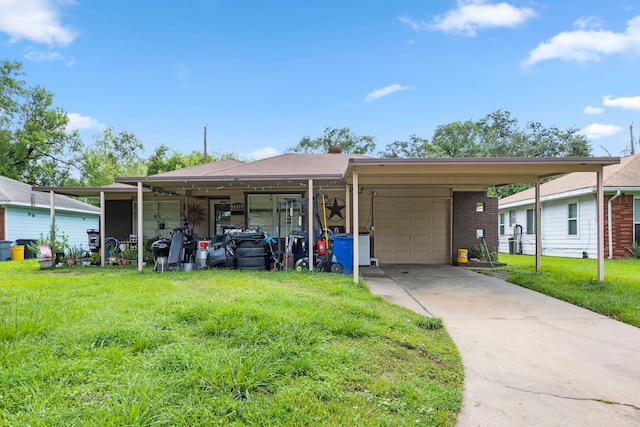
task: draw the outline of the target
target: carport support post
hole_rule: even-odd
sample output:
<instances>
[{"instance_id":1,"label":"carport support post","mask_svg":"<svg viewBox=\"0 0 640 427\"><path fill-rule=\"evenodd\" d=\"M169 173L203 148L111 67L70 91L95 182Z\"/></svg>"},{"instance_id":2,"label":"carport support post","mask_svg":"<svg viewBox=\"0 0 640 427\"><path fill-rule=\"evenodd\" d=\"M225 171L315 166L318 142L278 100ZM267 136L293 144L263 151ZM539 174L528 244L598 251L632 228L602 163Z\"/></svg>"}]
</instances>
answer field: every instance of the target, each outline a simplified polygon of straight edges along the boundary
<instances>
[{"instance_id":1,"label":"carport support post","mask_svg":"<svg viewBox=\"0 0 640 427\"><path fill-rule=\"evenodd\" d=\"M308 226L308 249L309 253L308 257L309 261L308 266L309 271L313 271L313 267L314 261L313 257L314 251L314 234L313 230L314 214L314 196L313 179L308 179L308 205L307 209L308 215L307 214Z\"/></svg>"},{"instance_id":2,"label":"carport support post","mask_svg":"<svg viewBox=\"0 0 640 427\"><path fill-rule=\"evenodd\" d=\"M597 271L598 281L603 282L604 280L604 205L603 182L603 169L601 168L597 173L597 231L598 236L597 239Z\"/></svg>"},{"instance_id":3,"label":"carport support post","mask_svg":"<svg viewBox=\"0 0 640 427\"><path fill-rule=\"evenodd\" d=\"M535 252L536 256L535 261L536 267L536 272L540 272L541 268L541 214L540 191L540 182L538 179L535 184L535 216L536 226L535 241L536 245Z\"/></svg>"},{"instance_id":4,"label":"carport support post","mask_svg":"<svg viewBox=\"0 0 640 427\"><path fill-rule=\"evenodd\" d=\"M138 272L143 273L143 240L143 202L142 183L140 180L137 184L137 203L138 207L137 218L137 231L138 239L137 248L138 268Z\"/></svg>"},{"instance_id":5,"label":"carport support post","mask_svg":"<svg viewBox=\"0 0 640 427\"><path fill-rule=\"evenodd\" d=\"M345 213L346 211L345 220L345 232L349 233L351 222L351 218L350 214L351 210L350 188L348 184L345 184Z\"/></svg>"},{"instance_id":6,"label":"carport support post","mask_svg":"<svg viewBox=\"0 0 640 427\"><path fill-rule=\"evenodd\" d=\"M358 187L358 174L354 167L353 178L352 190L353 204L353 280L356 285L359 281L359 264L358 260L359 246L359 238L358 234L359 224L359 211L358 198L359 194Z\"/></svg>"},{"instance_id":7,"label":"carport support post","mask_svg":"<svg viewBox=\"0 0 640 427\"><path fill-rule=\"evenodd\" d=\"M106 229L105 222L106 224L105 211L105 192L101 190L100 195L100 207L101 211L100 218L100 250L101 266L104 267L105 265L105 237Z\"/></svg>"}]
</instances>

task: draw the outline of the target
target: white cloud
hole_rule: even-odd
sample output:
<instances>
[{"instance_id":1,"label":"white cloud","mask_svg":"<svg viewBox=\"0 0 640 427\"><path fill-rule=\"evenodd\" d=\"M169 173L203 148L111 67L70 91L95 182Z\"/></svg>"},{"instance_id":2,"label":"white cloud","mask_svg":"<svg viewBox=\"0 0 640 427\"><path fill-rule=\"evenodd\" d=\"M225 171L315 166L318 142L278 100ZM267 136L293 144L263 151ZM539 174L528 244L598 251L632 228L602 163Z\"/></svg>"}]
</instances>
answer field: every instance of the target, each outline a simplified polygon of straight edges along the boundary
<instances>
[{"instance_id":1,"label":"white cloud","mask_svg":"<svg viewBox=\"0 0 640 427\"><path fill-rule=\"evenodd\" d=\"M251 159L258 160L266 158L275 156L280 154L280 152L276 149L272 147L267 147L251 152L250 156L249 156Z\"/></svg>"},{"instance_id":2,"label":"white cloud","mask_svg":"<svg viewBox=\"0 0 640 427\"><path fill-rule=\"evenodd\" d=\"M604 109L599 107L586 106L584 110L584 113L591 115L596 115L600 114L604 112Z\"/></svg>"},{"instance_id":3,"label":"white cloud","mask_svg":"<svg viewBox=\"0 0 640 427\"><path fill-rule=\"evenodd\" d=\"M523 7L519 8L505 2L493 3L486 0L457 0L457 8L435 17L431 23L427 24L407 18L398 18L404 23L415 29L439 30L444 32L460 34L464 36L473 37L482 29L517 26L536 16L536 12L532 8Z\"/></svg>"},{"instance_id":4,"label":"white cloud","mask_svg":"<svg viewBox=\"0 0 640 427\"><path fill-rule=\"evenodd\" d=\"M623 129L614 125L610 125L594 123L587 126L579 131L589 139L598 139L604 137L611 136L616 134Z\"/></svg>"},{"instance_id":5,"label":"white cloud","mask_svg":"<svg viewBox=\"0 0 640 427\"><path fill-rule=\"evenodd\" d=\"M585 20L577 20L576 24L579 30L563 32L540 44L529 52L529 56L523 65L531 65L546 60L555 59L572 60L580 62L593 61L599 61L602 55L621 53L637 54L640 50L640 16L637 16L627 22L627 27L624 33L619 33L598 29L586 29Z\"/></svg>"},{"instance_id":6,"label":"white cloud","mask_svg":"<svg viewBox=\"0 0 640 427\"><path fill-rule=\"evenodd\" d=\"M397 18L401 23L402 23L416 31L422 30L427 28L428 24L423 21L417 21L410 17L405 16L401 16Z\"/></svg>"},{"instance_id":7,"label":"white cloud","mask_svg":"<svg viewBox=\"0 0 640 427\"><path fill-rule=\"evenodd\" d=\"M37 62L51 61L64 60L64 56L58 52L52 51L42 51L34 49L30 47L25 50L25 58L30 61Z\"/></svg>"},{"instance_id":8,"label":"white cloud","mask_svg":"<svg viewBox=\"0 0 640 427\"><path fill-rule=\"evenodd\" d=\"M640 96L628 97L623 97L613 98L609 95L603 96L603 105L610 107L616 107L625 109L640 110Z\"/></svg>"},{"instance_id":9,"label":"white cloud","mask_svg":"<svg viewBox=\"0 0 640 427\"><path fill-rule=\"evenodd\" d=\"M77 113L68 113L67 116L69 120L66 127L66 132L83 129L90 129L92 128L101 129L105 127L105 125L92 118L87 116L83 116Z\"/></svg>"},{"instance_id":10,"label":"white cloud","mask_svg":"<svg viewBox=\"0 0 640 427\"><path fill-rule=\"evenodd\" d=\"M370 103L377 99L381 98L390 94L398 91L402 91L410 89L410 87L398 84L394 84L384 88L376 90L372 92L367 95L364 101L366 103Z\"/></svg>"},{"instance_id":11,"label":"white cloud","mask_svg":"<svg viewBox=\"0 0 640 427\"><path fill-rule=\"evenodd\" d=\"M8 34L12 43L24 39L41 44L52 46L67 46L74 40L77 34L69 28L62 25L59 17L58 5L62 3L72 3L49 0L0 0L0 32Z\"/></svg>"}]
</instances>

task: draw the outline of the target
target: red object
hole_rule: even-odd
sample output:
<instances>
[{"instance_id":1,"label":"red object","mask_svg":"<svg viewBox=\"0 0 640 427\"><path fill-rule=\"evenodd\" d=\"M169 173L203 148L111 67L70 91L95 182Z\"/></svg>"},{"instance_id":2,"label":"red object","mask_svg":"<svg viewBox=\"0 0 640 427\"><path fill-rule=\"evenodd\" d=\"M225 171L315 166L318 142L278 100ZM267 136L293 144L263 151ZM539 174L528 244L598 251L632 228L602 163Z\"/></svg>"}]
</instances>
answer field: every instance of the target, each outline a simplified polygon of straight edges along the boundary
<instances>
[{"instance_id":1,"label":"red object","mask_svg":"<svg viewBox=\"0 0 640 427\"><path fill-rule=\"evenodd\" d=\"M207 250L209 247L209 241L203 240L205 241L199 241L199 249L202 250Z\"/></svg>"},{"instance_id":2,"label":"red object","mask_svg":"<svg viewBox=\"0 0 640 427\"><path fill-rule=\"evenodd\" d=\"M325 255L327 252L327 247L326 240L318 240L317 243L317 251L318 255Z\"/></svg>"}]
</instances>

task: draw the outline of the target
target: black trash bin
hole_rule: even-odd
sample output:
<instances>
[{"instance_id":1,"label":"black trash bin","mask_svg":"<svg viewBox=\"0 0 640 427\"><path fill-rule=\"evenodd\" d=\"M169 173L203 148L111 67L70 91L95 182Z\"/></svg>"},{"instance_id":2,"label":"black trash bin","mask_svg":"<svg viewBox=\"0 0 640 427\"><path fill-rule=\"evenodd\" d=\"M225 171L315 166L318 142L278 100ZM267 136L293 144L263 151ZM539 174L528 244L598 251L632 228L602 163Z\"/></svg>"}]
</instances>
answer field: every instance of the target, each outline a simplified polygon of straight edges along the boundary
<instances>
[{"instance_id":1,"label":"black trash bin","mask_svg":"<svg viewBox=\"0 0 640 427\"><path fill-rule=\"evenodd\" d=\"M37 252L35 252L29 248L29 245L34 244L38 241L35 239L17 239L16 241L16 245L23 245L24 247L24 259L32 259L37 257Z\"/></svg>"},{"instance_id":2,"label":"black trash bin","mask_svg":"<svg viewBox=\"0 0 640 427\"><path fill-rule=\"evenodd\" d=\"M509 254L515 254L516 252L516 243L514 238L512 237L511 236L508 240L509 248Z\"/></svg>"}]
</instances>

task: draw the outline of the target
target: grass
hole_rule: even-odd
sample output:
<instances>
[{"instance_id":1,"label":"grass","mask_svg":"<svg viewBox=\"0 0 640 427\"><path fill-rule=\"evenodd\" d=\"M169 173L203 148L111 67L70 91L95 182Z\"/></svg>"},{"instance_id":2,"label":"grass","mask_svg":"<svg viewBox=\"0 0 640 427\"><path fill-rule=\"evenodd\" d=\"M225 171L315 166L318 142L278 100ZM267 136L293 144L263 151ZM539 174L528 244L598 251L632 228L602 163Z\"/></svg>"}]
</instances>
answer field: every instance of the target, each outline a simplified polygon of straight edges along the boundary
<instances>
[{"instance_id":1,"label":"grass","mask_svg":"<svg viewBox=\"0 0 640 427\"><path fill-rule=\"evenodd\" d=\"M554 257L541 257L541 272L535 272L535 256L500 254L500 260L508 265L498 270L505 272L511 282L594 311L640 328L640 260L633 258L605 260L605 282L597 281L597 260Z\"/></svg>"},{"instance_id":2,"label":"grass","mask_svg":"<svg viewBox=\"0 0 640 427\"><path fill-rule=\"evenodd\" d=\"M458 352L439 319L428 319L371 295L363 285L353 285L350 276L288 272L248 272L215 270L167 273L138 273L132 268L65 267L40 271L35 260L0 262L0 425L23 426L85 425L89 426L212 425L352 426L454 425L461 406L463 371Z\"/></svg>"}]
</instances>

